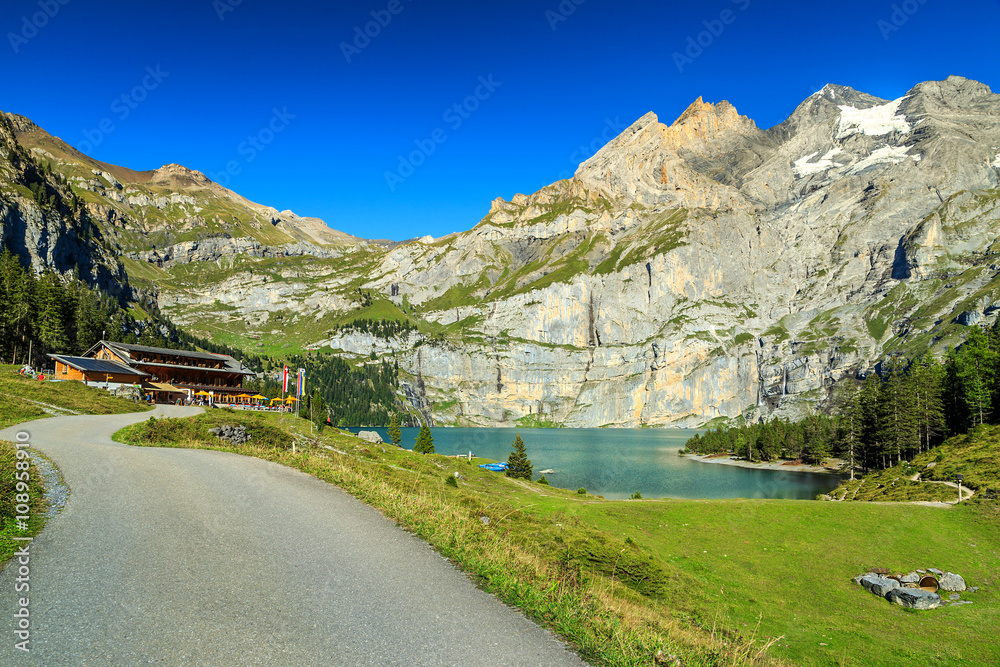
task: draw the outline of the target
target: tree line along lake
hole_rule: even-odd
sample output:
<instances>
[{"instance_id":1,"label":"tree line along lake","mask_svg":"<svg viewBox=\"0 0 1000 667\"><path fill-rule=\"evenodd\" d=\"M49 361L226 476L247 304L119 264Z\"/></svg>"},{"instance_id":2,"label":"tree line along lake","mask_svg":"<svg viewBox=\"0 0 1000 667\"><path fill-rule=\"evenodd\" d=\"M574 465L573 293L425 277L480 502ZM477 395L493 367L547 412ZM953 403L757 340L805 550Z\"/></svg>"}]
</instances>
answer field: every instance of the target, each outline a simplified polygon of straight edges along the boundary
<instances>
[{"instance_id":1,"label":"tree line along lake","mask_svg":"<svg viewBox=\"0 0 1000 667\"><path fill-rule=\"evenodd\" d=\"M840 482L840 475L743 468L738 466L709 464L677 455L689 438L702 431L694 429L568 429L494 428L431 428L436 453L451 456L472 454L477 457L506 461L516 434L521 433L534 468L534 479L538 479L541 471L552 469L554 473L545 475L552 486L569 489L586 488L588 492L610 499L625 499L638 491L645 498L711 499L744 498L812 499L835 488ZM419 428L401 428L403 447L412 450ZM353 433L363 430L376 431L388 443L392 442L386 428L350 428Z\"/></svg>"}]
</instances>

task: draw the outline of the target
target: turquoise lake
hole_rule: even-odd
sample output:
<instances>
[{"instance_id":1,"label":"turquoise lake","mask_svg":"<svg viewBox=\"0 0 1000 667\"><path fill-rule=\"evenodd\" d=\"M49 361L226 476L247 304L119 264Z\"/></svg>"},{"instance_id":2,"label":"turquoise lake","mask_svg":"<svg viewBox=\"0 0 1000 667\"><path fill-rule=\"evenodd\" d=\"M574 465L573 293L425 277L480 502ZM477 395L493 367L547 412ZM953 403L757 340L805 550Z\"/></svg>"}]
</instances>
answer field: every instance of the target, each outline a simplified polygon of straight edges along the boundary
<instances>
[{"instance_id":1,"label":"turquoise lake","mask_svg":"<svg viewBox=\"0 0 1000 667\"><path fill-rule=\"evenodd\" d=\"M516 434L521 433L537 479L541 470L553 469L555 473L545 475L552 486L570 489L586 488L588 492L612 499L628 498L636 490L645 498L766 498L811 499L836 487L841 479L835 475L747 469L734 466L704 463L679 456L677 452L696 431L691 429L526 429L504 428L432 428L436 453L448 455L468 454L505 462ZM402 446L412 450L419 428L402 428ZM369 428L379 433L387 443L389 439L386 428Z\"/></svg>"}]
</instances>

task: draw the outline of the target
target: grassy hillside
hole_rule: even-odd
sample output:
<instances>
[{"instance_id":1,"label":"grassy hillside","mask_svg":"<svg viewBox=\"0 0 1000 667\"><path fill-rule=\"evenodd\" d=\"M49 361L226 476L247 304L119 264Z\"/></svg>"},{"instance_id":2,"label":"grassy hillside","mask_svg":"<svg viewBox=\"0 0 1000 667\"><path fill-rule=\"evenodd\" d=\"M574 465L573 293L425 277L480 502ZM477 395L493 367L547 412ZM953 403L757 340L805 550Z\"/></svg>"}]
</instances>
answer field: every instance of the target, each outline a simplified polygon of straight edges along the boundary
<instances>
[{"instance_id":1,"label":"grassy hillside","mask_svg":"<svg viewBox=\"0 0 1000 667\"><path fill-rule=\"evenodd\" d=\"M191 420L160 425L142 422L116 436L132 443L164 442L157 433L169 432L175 445L236 451L296 467L339 486L386 513L465 568L489 590L576 644L586 658L600 665L674 665L674 655L685 665L980 665L1000 662L1000 650L990 636L1000 622L996 587L1000 582L1000 512L995 504L979 503L947 509L916 506L804 501L607 501L580 493L508 479L461 460L370 444L336 432L310 438L307 423L287 416L213 412ZM932 566L959 572L981 591L966 596L975 604L914 614L865 593L850 578L873 566L900 570ZM262 441L240 448L224 446L206 431L211 424L244 422ZM297 443L295 453L268 434L271 427L286 430ZM456 487L445 481L457 473L461 476Z\"/></svg>"},{"instance_id":2,"label":"grassy hillside","mask_svg":"<svg viewBox=\"0 0 1000 667\"><path fill-rule=\"evenodd\" d=\"M57 382L47 381L43 382L19 375L17 366L0 365L0 429L22 422L54 414L120 414L152 410L150 406L115 397L103 389L92 387L73 381Z\"/></svg>"},{"instance_id":3,"label":"grassy hillside","mask_svg":"<svg viewBox=\"0 0 1000 667\"><path fill-rule=\"evenodd\" d=\"M958 489L940 482L954 482L959 472L964 476L963 486L975 490L975 499L989 499L995 502L1000 496L1000 425L983 425L968 433L950 438L938 447L915 456L911 462L904 462L886 470L870 474L861 479L846 482L829 494L836 500L875 501L957 501Z\"/></svg>"}]
</instances>

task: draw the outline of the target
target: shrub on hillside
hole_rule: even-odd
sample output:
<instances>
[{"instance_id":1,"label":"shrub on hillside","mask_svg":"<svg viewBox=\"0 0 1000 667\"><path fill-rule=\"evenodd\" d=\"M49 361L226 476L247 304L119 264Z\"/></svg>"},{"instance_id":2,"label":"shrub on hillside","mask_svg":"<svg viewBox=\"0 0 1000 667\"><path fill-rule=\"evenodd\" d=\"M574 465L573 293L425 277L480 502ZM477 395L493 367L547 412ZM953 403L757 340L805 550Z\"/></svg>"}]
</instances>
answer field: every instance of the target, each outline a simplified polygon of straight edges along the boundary
<instances>
[{"instance_id":1,"label":"shrub on hillside","mask_svg":"<svg viewBox=\"0 0 1000 667\"><path fill-rule=\"evenodd\" d=\"M574 559L589 569L606 576L612 576L639 593L649 596L655 596L664 592L669 579L669 575L660 560L633 544L626 544L600 536L593 536L584 542L573 546Z\"/></svg>"},{"instance_id":2,"label":"shrub on hillside","mask_svg":"<svg viewBox=\"0 0 1000 667\"><path fill-rule=\"evenodd\" d=\"M135 426L129 434L129 440L138 444L168 446L187 441L195 441L210 444L221 444L221 440L208 430L225 425L243 426L251 437L248 445L281 449L291 449L292 439L289 434L270 424L261 416L250 413L244 413L228 410L217 410L189 419L160 419L152 418Z\"/></svg>"}]
</instances>

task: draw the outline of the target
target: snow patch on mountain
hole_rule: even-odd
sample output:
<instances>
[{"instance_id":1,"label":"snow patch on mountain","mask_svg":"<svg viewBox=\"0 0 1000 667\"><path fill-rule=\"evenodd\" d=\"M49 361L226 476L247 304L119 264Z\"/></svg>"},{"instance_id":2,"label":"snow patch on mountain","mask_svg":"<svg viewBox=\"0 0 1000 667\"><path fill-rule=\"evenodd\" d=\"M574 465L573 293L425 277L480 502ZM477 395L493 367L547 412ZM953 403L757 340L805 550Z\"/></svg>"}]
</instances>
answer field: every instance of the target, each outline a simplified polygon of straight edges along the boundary
<instances>
[{"instance_id":1,"label":"snow patch on mountain","mask_svg":"<svg viewBox=\"0 0 1000 667\"><path fill-rule=\"evenodd\" d=\"M838 154L844 152L839 147L835 147L816 161L812 161L819 152L818 151L794 161L793 166L793 171L796 178L800 178L811 175L824 172L839 165L831 159Z\"/></svg>"},{"instance_id":2,"label":"snow patch on mountain","mask_svg":"<svg viewBox=\"0 0 1000 667\"><path fill-rule=\"evenodd\" d=\"M992 167L1000 169L1000 153L998 153L995 158L994 162L992 163Z\"/></svg>"},{"instance_id":3,"label":"snow patch on mountain","mask_svg":"<svg viewBox=\"0 0 1000 667\"><path fill-rule=\"evenodd\" d=\"M916 161L920 161L921 155L907 155L907 151L913 146L903 146L899 147L885 146L877 149L871 154L854 165L846 172L851 175L855 175L870 167L882 164L897 164L904 161L908 157Z\"/></svg>"},{"instance_id":4,"label":"snow patch on mountain","mask_svg":"<svg viewBox=\"0 0 1000 667\"><path fill-rule=\"evenodd\" d=\"M846 105L838 105L841 111L837 139L843 139L858 133L870 136L881 136L896 131L907 135L913 128L903 114L897 114L898 108L905 96L883 105L874 106L868 109L859 109Z\"/></svg>"}]
</instances>

